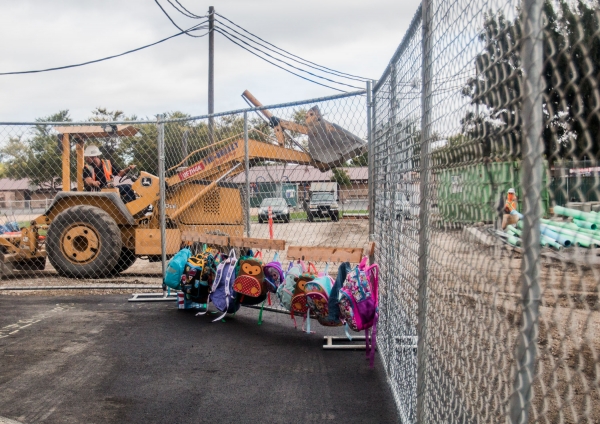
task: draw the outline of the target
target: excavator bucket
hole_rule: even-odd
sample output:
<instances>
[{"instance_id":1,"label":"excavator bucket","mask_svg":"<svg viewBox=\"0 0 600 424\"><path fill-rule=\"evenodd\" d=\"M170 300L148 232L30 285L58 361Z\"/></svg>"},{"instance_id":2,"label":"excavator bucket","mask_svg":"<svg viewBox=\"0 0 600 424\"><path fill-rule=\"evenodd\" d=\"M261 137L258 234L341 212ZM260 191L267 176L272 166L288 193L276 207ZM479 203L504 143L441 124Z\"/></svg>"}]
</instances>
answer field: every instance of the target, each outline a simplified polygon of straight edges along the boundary
<instances>
[{"instance_id":1,"label":"excavator bucket","mask_svg":"<svg viewBox=\"0 0 600 424\"><path fill-rule=\"evenodd\" d=\"M269 121L273 127L279 144L283 146L285 142L284 129L308 135L309 147L308 153L316 163L315 164L319 169L324 170L344 165L346 161L367 152L367 145L365 141L339 126L326 121L322 116L318 107L314 105L307 113L304 125L280 119L276 117L266 109L259 110ZM256 107L264 106L247 90L241 95Z\"/></svg>"},{"instance_id":2,"label":"excavator bucket","mask_svg":"<svg viewBox=\"0 0 600 424\"><path fill-rule=\"evenodd\" d=\"M318 107L314 106L308 112L305 120L309 142L309 154L313 159L326 165L331 168L344 165L348 160L365 153L367 149L367 145L365 141L339 126L325 120L322 116Z\"/></svg>"}]
</instances>

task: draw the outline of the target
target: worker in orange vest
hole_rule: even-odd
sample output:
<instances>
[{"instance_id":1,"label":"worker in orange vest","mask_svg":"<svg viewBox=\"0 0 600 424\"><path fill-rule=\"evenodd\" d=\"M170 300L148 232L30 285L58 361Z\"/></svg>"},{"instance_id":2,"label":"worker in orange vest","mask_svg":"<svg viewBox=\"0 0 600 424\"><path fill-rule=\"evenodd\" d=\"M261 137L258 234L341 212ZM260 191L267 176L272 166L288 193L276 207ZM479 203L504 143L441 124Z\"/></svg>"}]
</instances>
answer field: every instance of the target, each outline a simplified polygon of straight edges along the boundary
<instances>
[{"instance_id":1,"label":"worker in orange vest","mask_svg":"<svg viewBox=\"0 0 600 424\"><path fill-rule=\"evenodd\" d=\"M99 191L104 188L108 187L112 180L113 176L117 176L121 177L125 176L127 172L135 168L135 165L130 165L122 170L112 164L110 160L106 159L100 159L101 153L97 146L92 145L85 148L84 155L86 163L83 170L83 177L86 191ZM135 194L129 184L123 184L117 186L122 199L126 203L136 199Z\"/></svg>"},{"instance_id":2,"label":"worker in orange vest","mask_svg":"<svg viewBox=\"0 0 600 424\"><path fill-rule=\"evenodd\" d=\"M515 214L511 214L512 211L517 211L517 199L514 188L511 188L508 190L506 202L503 210L502 229L506 229L507 225L515 225L519 221L519 217Z\"/></svg>"}]
</instances>

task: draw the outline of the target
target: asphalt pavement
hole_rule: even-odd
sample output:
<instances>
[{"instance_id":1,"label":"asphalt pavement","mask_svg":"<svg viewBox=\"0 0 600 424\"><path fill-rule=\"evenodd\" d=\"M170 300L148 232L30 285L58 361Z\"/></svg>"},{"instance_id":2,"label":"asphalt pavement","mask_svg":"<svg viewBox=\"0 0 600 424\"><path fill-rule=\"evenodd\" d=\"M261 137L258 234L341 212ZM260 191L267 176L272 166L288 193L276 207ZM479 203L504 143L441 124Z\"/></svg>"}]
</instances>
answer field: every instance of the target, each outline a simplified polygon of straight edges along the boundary
<instances>
[{"instance_id":1,"label":"asphalt pavement","mask_svg":"<svg viewBox=\"0 0 600 424\"><path fill-rule=\"evenodd\" d=\"M379 358L374 369L369 368L363 351L326 351L322 349L323 335L340 334L339 329L330 329L312 324L317 333L310 335L294 329L289 316L265 312L263 325L257 325L258 310L244 308L225 322L211 323L213 316L195 317L191 311L178 311L174 303L126 303L127 295L106 296L22 297L0 296L0 423L5 419L26 423L303 423L337 422L350 423L392 423L398 421L393 400Z\"/></svg>"}]
</instances>

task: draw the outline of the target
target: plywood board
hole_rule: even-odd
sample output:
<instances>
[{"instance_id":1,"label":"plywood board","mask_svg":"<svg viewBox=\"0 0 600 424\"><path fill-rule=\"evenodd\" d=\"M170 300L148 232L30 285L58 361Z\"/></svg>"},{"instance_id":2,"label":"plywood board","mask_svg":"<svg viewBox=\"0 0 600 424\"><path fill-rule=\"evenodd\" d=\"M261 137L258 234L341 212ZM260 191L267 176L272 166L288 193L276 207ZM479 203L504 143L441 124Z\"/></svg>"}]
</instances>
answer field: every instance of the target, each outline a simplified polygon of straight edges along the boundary
<instances>
[{"instance_id":1,"label":"plywood board","mask_svg":"<svg viewBox=\"0 0 600 424\"><path fill-rule=\"evenodd\" d=\"M262 239L260 238L234 237L233 236L229 238L230 246L234 247L257 248L261 249L278 250L285 250L285 240Z\"/></svg>"},{"instance_id":2,"label":"plywood board","mask_svg":"<svg viewBox=\"0 0 600 424\"><path fill-rule=\"evenodd\" d=\"M287 250L287 259L300 259L312 261L337 262L344 262L359 263L363 256L363 248L330 247L291 246Z\"/></svg>"},{"instance_id":3,"label":"plywood board","mask_svg":"<svg viewBox=\"0 0 600 424\"><path fill-rule=\"evenodd\" d=\"M135 253L138 255L161 255L161 236L160 229L135 229ZM166 229L166 254L175 254L180 250L181 244L181 232L177 229Z\"/></svg>"},{"instance_id":4,"label":"plywood board","mask_svg":"<svg viewBox=\"0 0 600 424\"><path fill-rule=\"evenodd\" d=\"M193 231L184 231L182 234L182 240L188 242L195 242L221 246L228 246L229 242L229 237L227 236L216 235L201 233Z\"/></svg>"}]
</instances>

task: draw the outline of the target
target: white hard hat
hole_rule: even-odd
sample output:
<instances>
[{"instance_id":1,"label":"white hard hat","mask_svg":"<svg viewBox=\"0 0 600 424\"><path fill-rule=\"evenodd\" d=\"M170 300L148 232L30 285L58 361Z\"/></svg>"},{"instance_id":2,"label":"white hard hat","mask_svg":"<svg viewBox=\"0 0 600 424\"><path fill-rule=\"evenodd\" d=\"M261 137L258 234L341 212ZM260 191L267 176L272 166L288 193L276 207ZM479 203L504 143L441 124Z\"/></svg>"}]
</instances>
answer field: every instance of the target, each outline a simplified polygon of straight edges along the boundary
<instances>
[{"instance_id":1,"label":"white hard hat","mask_svg":"<svg viewBox=\"0 0 600 424\"><path fill-rule=\"evenodd\" d=\"M515 189L513 188L509 188L508 193L511 194L515 194Z\"/></svg>"},{"instance_id":2,"label":"white hard hat","mask_svg":"<svg viewBox=\"0 0 600 424\"><path fill-rule=\"evenodd\" d=\"M101 153L98 147L93 145L89 145L91 146L86 147L84 153L84 157L96 157L101 156Z\"/></svg>"}]
</instances>

